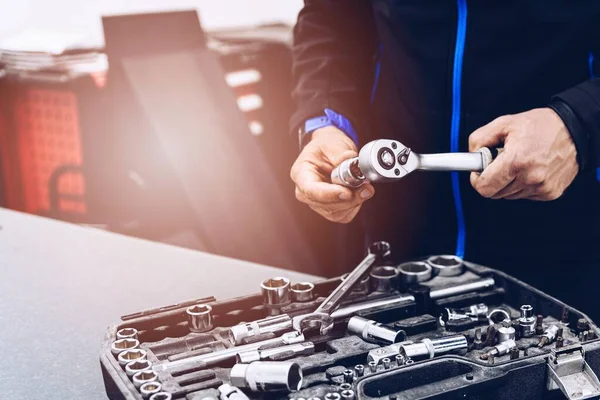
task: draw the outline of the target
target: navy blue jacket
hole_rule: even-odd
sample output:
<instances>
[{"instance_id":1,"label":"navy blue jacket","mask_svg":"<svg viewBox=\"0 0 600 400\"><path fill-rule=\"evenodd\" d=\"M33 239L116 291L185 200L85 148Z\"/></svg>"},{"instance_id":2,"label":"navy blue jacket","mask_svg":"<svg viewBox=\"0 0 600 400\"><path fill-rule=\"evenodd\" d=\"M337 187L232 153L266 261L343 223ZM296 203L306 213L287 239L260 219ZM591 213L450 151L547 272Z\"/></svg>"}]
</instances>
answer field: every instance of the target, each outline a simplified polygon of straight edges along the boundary
<instances>
[{"instance_id":1,"label":"navy blue jacket","mask_svg":"<svg viewBox=\"0 0 600 400\"><path fill-rule=\"evenodd\" d=\"M293 49L296 110L290 123L293 132L308 118L323 115L323 108L330 108L348 118L357 131L361 145L375 138L385 137L399 140L417 152L467 151L469 133L499 116L549 106L557 111L569 129L576 145L581 172L560 199L550 202L491 200L482 198L470 187L468 173L413 173L399 183L377 185L375 197L369 201L363 213L372 239L386 239L399 248L410 248L411 255L455 252L469 259L493 265L511 263L534 264L600 261L600 183L596 178L596 167L600 166L600 79L594 79L594 53L600 58L600 0L306 0L297 22Z\"/></svg>"}]
</instances>

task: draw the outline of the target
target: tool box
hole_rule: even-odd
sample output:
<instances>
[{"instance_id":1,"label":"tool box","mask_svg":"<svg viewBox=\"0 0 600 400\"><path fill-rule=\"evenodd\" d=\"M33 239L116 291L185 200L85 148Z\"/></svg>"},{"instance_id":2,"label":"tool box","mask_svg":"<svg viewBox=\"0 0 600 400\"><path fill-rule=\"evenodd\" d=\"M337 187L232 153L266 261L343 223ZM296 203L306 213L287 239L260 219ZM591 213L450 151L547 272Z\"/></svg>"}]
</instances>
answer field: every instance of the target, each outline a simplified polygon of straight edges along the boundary
<instances>
[{"instance_id":1,"label":"tool box","mask_svg":"<svg viewBox=\"0 0 600 400\"><path fill-rule=\"evenodd\" d=\"M107 330L100 357L105 386L109 399L196 400L206 399L237 400L262 398L327 400L380 399L584 399L600 397L600 384L596 376L600 369L600 344L598 327L581 312L502 272L464 261L454 256L436 256L395 266L386 254L376 259L368 257L347 276L316 282L291 282L283 276L256 282L261 291L255 295L225 300L207 297L124 316Z\"/></svg>"}]
</instances>

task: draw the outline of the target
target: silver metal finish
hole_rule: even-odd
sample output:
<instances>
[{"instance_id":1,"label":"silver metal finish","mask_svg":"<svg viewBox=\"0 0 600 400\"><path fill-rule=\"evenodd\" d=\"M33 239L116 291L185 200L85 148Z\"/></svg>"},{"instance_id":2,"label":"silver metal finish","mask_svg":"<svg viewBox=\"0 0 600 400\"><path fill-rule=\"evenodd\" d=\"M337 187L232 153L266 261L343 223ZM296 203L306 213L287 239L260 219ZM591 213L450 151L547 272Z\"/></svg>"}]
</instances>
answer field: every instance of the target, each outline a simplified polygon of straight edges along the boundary
<instances>
[{"instance_id":1,"label":"silver metal finish","mask_svg":"<svg viewBox=\"0 0 600 400\"><path fill-rule=\"evenodd\" d=\"M464 271L464 264L463 259L459 257L454 255L438 255L427 258L427 262L433 269L433 276L456 276L462 274Z\"/></svg>"},{"instance_id":2,"label":"silver metal finish","mask_svg":"<svg viewBox=\"0 0 600 400\"><path fill-rule=\"evenodd\" d=\"M346 369L343 373L344 382L348 384L352 384L354 380L354 373L352 370Z\"/></svg>"},{"instance_id":3,"label":"silver metal finish","mask_svg":"<svg viewBox=\"0 0 600 400\"><path fill-rule=\"evenodd\" d=\"M293 318L293 327L298 332L302 332L308 328L319 328L321 335L327 334L333 327L334 320L331 315L344 299L350 294L352 289L371 268L376 262L383 259L390 254L390 245L386 242L375 242L369 248L369 252L363 261L349 274L345 280L341 282L313 313L298 316Z\"/></svg>"},{"instance_id":4,"label":"silver metal finish","mask_svg":"<svg viewBox=\"0 0 600 400\"><path fill-rule=\"evenodd\" d=\"M401 345L399 354L403 355L406 358L420 358L425 357L432 358L438 355L451 353L456 354L465 354L468 349L468 343L466 337L463 335L455 335L434 339L424 339L418 343Z\"/></svg>"},{"instance_id":5,"label":"silver metal finish","mask_svg":"<svg viewBox=\"0 0 600 400\"><path fill-rule=\"evenodd\" d=\"M153 366L153 370L158 372L162 371L166 371L187 365L192 365L198 363L202 363L207 366L213 365L231 359L235 359L236 355L242 352L257 350L261 348L281 346L304 342L305 340L304 336L295 332L288 332L279 337L258 342L229 348L217 351L211 353L198 355L166 363L156 364Z\"/></svg>"},{"instance_id":6,"label":"silver metal finish","mask_svg":"<svg viewBox=\"0 0 600 400\"><path fill-rule=\"evenodd\" d=\"M370 275L369 274L372 290L376 292L389 292L395 289L397 285L398 281L399 275L397 268L390 266L381 266L372 268Z\"/></svg>"},{"instance_id":7,"label":"silver metal finish","mask_svg":"<svg viewBox=\"0 0 600 400\"><path fill-rule=\"evenodd\" d=\"M152 362L148 360L144 359L142 360L138 360L132 361L127 364L126 363L125 371L127 375L127 376L131 377L140 371L150 370L152 366Z\"/></svg>"},{"instance_id":8,"label":"silver metal finish","mask_svg":"<svg viewBox=\"0 0 600 400\"><path fill-rule=\"evenodd\" d=\"M207 332L213 328L212 319L212 306L205 304L199 304L187 308L186 313L188 321L188 327L191 332L198 333Z\"/></svg>"},{"instance_id":9,"label":"silver metal finish","mask_svg":"<svg viewBox=\"0 0 600 400\"><path fill-rule=\"evenodd\" d=\"M127 364L133 361L140 360L145 360L147 355L145 350L139 349L133 349L129 350L125 350L118 355L117 359L122 368L125 368Z\"/></svg>"},{"instance_id":10,"label":"silver metal finish","mask_svg":"<svg viewBox=\"0 0 600 400\"><path fill-rule=\"evenodd\" d=\"M134 386L139 389L144 383L157 381L156 380L158 379L158 374L153 371L150 370L146 371L140 371L135 374L132 378Z\"/></svg>"},{"instance_id":11,"label":"silver metal finish","mask_svg":"<svg viewBox=\"0 0 600 400\"><path fill-rule=\"evenodd\" d=\"M498 308L493 310L489 313L487 317L490 325L492 325L499 322L505 322L510 323L511 319L510 315L506 310L501 308ZM496 321L495 318L498 313L504 317L502 320Z\"/></svg>"},{"instance_id":12,"label":"silver metal finish","mask_svg":"<svg viewBox=\"0 0 600 400\"><path fill-rule=\"evenodd\" d=\"M381 363L384 358L395 358L400 352L400 348L404 345L409 345L415 343L411 341L404 341L406 342L397 343L371 350L367 356L367 360L369 364L369 367L374 366L376 371L377 366Z\"/></svg>"},{"instance_id":13,"label":"silver metal finish","mask_svg":"<svg viewBox=\"0 0 600 400\"><path fill-rule=\"evenodd\" d=\"M515 340L507 340L507 341L500 343L487 353L480 356L480 358L484 359L488 359L492 357L502 356L509 353L512 349L517 347Z\"/></svg>"},{"instance_id":14,"label":"silver metal finish","mask_svg":"<svg viewBox=\"0 0 600 400\"><path fill-rule=\"evenodd\" d=\"M230 328L229 335L231 342L237 345L241 344L244 339L255 336L268 333L279 333L292 329L292 320L290 316L286 314L273 316L247 323L236 325Z\"/></svg>"},{"instance_id":15,"label":"silver metal finish","mask_svg":"<svg viewBox=\"0 0 600 400\"><path fill-rule=\"evenodd\" d=\"M432 299L436 299L454 296L466 293L474 292L483 290L488 289L494 286L495 282L493 278L486 278L476 281L472 282L440 289L432 290L430 295Z\"/></svg>"},{"instance_id":16,"label":"silver metal finish","mask_svg":"<svg viewBox=\"0 0 600 400\"><path fill-rule=\"evenodd\" d=\"M140 386L140 394L141 392L143 398L146 399L155 394L160 392L162 388L162 385L158 382L146 382Z\"/></svg>"},{"instance_id":17,"label":"silver metal finish","mask_svg":"<svg viewBox=\"0 0 600 400\"><path fill-rule=\"evenodd\" d=\"M530 305L522 305L520 308L521 315L519 319L519 324L521 331L521 337L532 337L535 333L535 328L536 318L533 313L533 307Z\"/></svg>"},{"instance_id":18,"label":"silver metal finish","mask_svg":"<svg viewBox=\"0 0 600 400\"><path fill-rule=\"evenodd\" d=\"M507 326L503 326L498 328L497 333L498 342L501 343L505 342L509 340L515 340L516 330L511 326L505 327Z\"/></svg>"},{"instance_id":19,"label":"silver metal finish","mask_svg":"<svg viewBox=\"0 0 600 400\"><path fill-rule=\"evenodd\" d=\"M343 383L339 385L339 390L345 390L352 389L352 384L347 383Z\"/></svg>"},{"instance_id":20,"label":"silver metal finish","mask_svg":"<svg viewBox=\"0 0 600 400\"><path fill-rule=\"evenodd\" d=\"M244 364L262 360L275 360L279 361L302 355L308 355L314 353L314 344L311 342L304 342L302 343L294 344L286 346L256 350L238 353L236 359L238 363L244 363Z\"/></svg>"},{"instance_id":21,"label":"silver metal finish","mask_svg":"<svg viewBox=\"0 0 600 400\"><path fill-rule=\"evenodd\" d=\"M111 344L111 353L117 358L118 354L126 350L138 348L140 343L137 339L129 338L122 338L124 339L119 339L115 341Z\"/></svg>"},{"instance_id":22,"label":"silver metal finish","mask_svg":"<svg viewBox=\"0 0 600 400\"><path fill-rule=\"evenodd\" d=\"M374 361L370 361L369 360L368 365L370 372L375 373L377 370L378 362Z\"/></svg>"},{"instance_id":23,"label":"silver metal finish","mask_svg":"<svg viewBox=\"0 0 600 400\"><path fill-rule=\"evenodd\" d=\"M382 359L382 362L384 369L390 369L391 365L391 361L389 357L388 359L387 357Z\"/></svg>"},{"instance_id":24,"label":"silver metal finish","mask_svg":"<svg viewBox=\"0 0 600 400\"><path fill-rule=\"evenodd\" d=\"M388 344L400 342L404 340L406 336L402 330L395 330L375 321L363 318L358 316L354 316L349 321L347 327L348 333L356 335L368 342L380 344Z\"/></svg>"},{"instance_id":25,"label":"silver metal finish","mask_svg":"<svg viewBox=\"0 0 600 400\"><path fill-rule=\"evenodd\" d=\"M249 400L248 396L244 393L238 388L227 383L219 386L218 390L220 393L220 400Z\"/></svg>"},{"instance_id":26,"label":"silver metal finish","mask_svg":"<svg viewBox=\"0 0 600 400\"><path fill-rule=\"evenodd\" d=\"M149 400L172 400L172 396L170 393L166 392L158 392L160 393L153 394L150 398ZM243 399L239 399L237 400L241 400Z\"/></svg>"},{"instance_id":27,"label":"silver metal finish","mask_svg":"<svg viewBox=\"0 0 600 400\"><path fill-rule=\"evenodd\" d=\"M455 321L459 320L468 319L475 322L480 321L484 321L487 319L488 309L487 305L481 303L479 304L475 304L465 308L459 309L455 309L445 308L442 313L440 317L440 325L444 327L446 323L450 321Z\"/></svg>"},{"instance_id":28,"label":"silver metal finish","mask_svg":"<svg viewBox=\"0 0 600 400\"><path fill-rule=\"evenodd\" d=\"M313 300L314 296L314 284L309 282L299 282L301 283L296 283L291 286L290 289L292 297L292 301L299 302L308 302Z\"/></svg>"},{"instance_id":29,"label":"silver metal finish","mask_svg":"<svg viewBox=\"0 0 600 400\"><path fill-rule=\"evenodd\" d=\"M278 390L297 391L301 389L303 378L302 371L297 363L289 362L272 362L259 361L249 364L238 364L234 365L230 372L230 376L231 384L238 387L246 387L253 391L274 391Z\"/></svg>"},{"instance_id":30,"label":"silver metal finish","mask_svg":"<svg viewBox=\"0 0 600 400\"><path fill-rule=\"evenodd\" d=\"M538 343L538 347L542 347L556 340L557 337L560 329L558 325L552 325L546 329L540 339L540 342Z\"/></svg>"},{"instance_id":31,"label":"silver metal finish","mask_svg":"<svg viewBox=\"0 0 600 400\"><path fill-rule=\"evenodd\" d=\"M600 395L600 381L585 359L585 354L582 345L574 345L557 350L552 350L548 360L548 372L547 387L549 391L560 389L567 399L585 399L598 398Z\"/></svg>"},{"instance_id":32,"label":"silver metal finish","mask_svg":"<svg viewBox=\"0 0 600 400\"><path fill-rule=\"evenodd\" d=\"M402 295L400 296L395 296L389 299L375 300L344 306L333 312L331 315L335 320L346 318L361 312L381 310L392 308L404 304L410 303L416 301L413 295Z\"/></svg>"},{"instance_id":33,"label":"silver metal finish","mask_svg":"<svg viewBox=\"0 0 600 400\"><path fill-rule=\"evenodd\" d=\"M261 284L261 290L263 298L263 303L268 306L281 306L290 303L290 280L284 277L276 277L264 280Z\"/></svg>"},{"instance_id":34,"label":"silver metal finish","mask_svg":"<svg viewBox=\"0 0 600 400\"><path fill-rule=\"evenodd\" d=\"M341 395L338 393L334 392L330 392L325 395L325 400L341 400Z\"/></svg>"},{"instance_id":35,"label":"silver metal finish","mask_svg":"<svg viewBox=\"0 0 600 400\"><path fill-rule=\"evenodd\" d=\"M136 329L132 328L125 328L118 330L116 333L116 339L125 339L127 338L138 339L138 332Z\"/></svg>"},{"instance_id":36,"label":"silver metal finish","mask_svg":"<svg viewBox=\"0 0 600 400\"><path fill-rule=\"evenodd\" d=\"M331 171L331 183L353 188L358 188L367 182L359 167L359 161L358 157L345 160Z\"/></svg>"},{"instance_id":37,"label":"silver metal finish","mask_svg":"<svg viewBox=\"0 0 600 400\"><path fill-rule=\"evenodd\" d=\"M370 293L371 292L370 281L370 275L365 275L359 282L356 286L352 288L351 293L351 294L362 295L366 295ZM341 280L344 281L350 273L346 273L341 276Z\"/></svg>"},{"instance_id":38,"label":"silver metal finish","mask_svg":"<svg viewBox=\"0 0 600 400\"><path fill-rule=\"evenodd\" d=\"M403 282L408 285L416 284L422 282L429 280L432 276L432 267L428 264L424 262L418 261L414 261L401 264L398 267L398 271Z\"/></svg>"},{"instance_id":39,"label":"silver metal finish","mask_svg":"<svg viewBox=\"0 0 600 400\"><path fill-rule=\"evenodd\" d=\"M360 377L364 376L364 366L360 364L354 367L354 371L357 378Z\"/></svg>"},{"instance_id":40,"label":"silver metal finish","mask_svg":"<svg viewBox=\"0 0 600 400\"><path fill-rule=\"evenodd\" d=\"M340 394L342 399L347 400L354 400L355 398L355 393L354 391L350 389L345 389L347 390L342 390Z\"/></svg>"}]
</instances>

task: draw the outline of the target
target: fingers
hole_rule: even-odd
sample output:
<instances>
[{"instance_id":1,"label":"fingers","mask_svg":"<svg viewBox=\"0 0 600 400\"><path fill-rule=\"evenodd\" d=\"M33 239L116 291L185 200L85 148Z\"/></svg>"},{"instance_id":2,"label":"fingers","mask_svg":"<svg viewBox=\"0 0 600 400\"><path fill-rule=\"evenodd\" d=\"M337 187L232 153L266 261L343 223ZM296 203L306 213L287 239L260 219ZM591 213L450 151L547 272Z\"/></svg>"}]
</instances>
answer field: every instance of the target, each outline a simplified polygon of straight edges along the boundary
<instances>
[{"instance_id":1,"label":"fingers","mask_svg":"<svg viewBox=\"0 0 600 400\"><path fill-rule=\"evenodd\" d=\"M302 195L299 200L305 202L311 202L323 204L334 203L341 201L350 201L353 197L353 192L348 188L326 182L323 176L309 163L305 163L306 165L300 166L297 172L291 176L296 184L297 193Z\"/></svg>"},{"instance_id":2,"label":"fingers","mask_svg":"<svg viewBox=\"0 0 600 400\"><path fill-rule=\"evenodd\" d=\"M296 191L296 196L298 200L314 208L318 208L320 211L319 213L324 216L335 213L344 212L355 208L363 203L374 195L374 189L369 183L354 191L350 191L350 197L346 200L339 200L335 202L322 202L313 200L314 196L311 198L307 197L297 186Z\"/></svg>"},{"instance_id":3,"label":"fingers","mask_svg":"<svg viewBox=\"0 0 600 400\"><path fill-rule=\"evenodd\" d=\"M484 197L488 198L492 198L509 185L516 177L516 171L512 167L514 155L509 150L505 150L480 174L471 173L471 184L478 193Z\"/></svg>"},{"instance_id":4,"label":"fingers","mask_svg":"<svg viewBox=\"0 0 600 400\"><path fill-rule=\"evenodd\" d=\"M508 131L508 126L512 119L512 116L507 115L498 118L474 131L469 137L469 151L473 152L485 147L495 147L503 143Z\"/></svg>"},{"instance_id":5,"label":"fingers","mask_svg":"<svg viewBox=\"0 0 600 400\"><path fill-rule=\"evenodd\" d=\"M332 222L341 223L348 223L353 220L360 210L362 204L348 210L337 212L330 213L329 210L323 209L322 208L309 205L309 207L320 215Z\"/></svg>"}]
</instances>

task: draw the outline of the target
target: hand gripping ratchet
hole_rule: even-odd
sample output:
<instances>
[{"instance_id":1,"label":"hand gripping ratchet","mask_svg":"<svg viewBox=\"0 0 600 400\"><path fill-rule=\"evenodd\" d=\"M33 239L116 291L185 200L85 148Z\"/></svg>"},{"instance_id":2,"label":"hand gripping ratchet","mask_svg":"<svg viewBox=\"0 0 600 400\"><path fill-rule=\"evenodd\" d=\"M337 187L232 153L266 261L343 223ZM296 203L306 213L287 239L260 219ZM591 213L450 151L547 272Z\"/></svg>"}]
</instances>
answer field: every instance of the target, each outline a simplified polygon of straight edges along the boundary
<instances>
[{"instance_id":1,"label":"hand gripping ratchet","mask_svg":"<svg viewBox=\"0 0 600 400\"><path fill-rule=\"evenodd\" d=\"M332 171L331 176L332 183L350 187L359 187L367 182L388 182L398 180L416 170L439 171L468 171L481 172L488 166L502 149L495 149L483 148L476 152L425 154L419 154L415 153L398 141L385 139L380 139L368 143L359 151L359 156L344 161Z\"/></svg>"},{"instance_id":2,"label":"hand gripping ratchet","mask_svg":"<svg viewBox=\"0 0 600 400\"><path fill-rule=\"evenodd\" d=\"M294 330L300 333L307 329L319 329L321 335L327 334L333 327L334 319L331 315L339 306L344 299L348 296L351 291L376 263L380 262L390 255L390 245L386 242L375 242L369 247L369 251L367 255L355 269L347 275L346 279L342 281L338 287L328 296L314 312L294 317L292 323Z\"/></svg>"}]
</instances>

